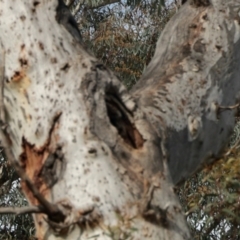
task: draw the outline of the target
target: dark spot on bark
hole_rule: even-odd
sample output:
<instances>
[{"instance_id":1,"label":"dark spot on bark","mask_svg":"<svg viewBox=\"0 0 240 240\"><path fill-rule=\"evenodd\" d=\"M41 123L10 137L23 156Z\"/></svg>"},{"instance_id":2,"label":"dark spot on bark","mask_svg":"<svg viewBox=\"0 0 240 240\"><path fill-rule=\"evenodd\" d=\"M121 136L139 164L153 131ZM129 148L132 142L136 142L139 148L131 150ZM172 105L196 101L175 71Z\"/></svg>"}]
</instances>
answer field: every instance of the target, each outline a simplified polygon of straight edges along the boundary
<instances>
[{"instance_id":1,"label":"dark spot on bark","mask_svg":"<svg viewBox=\"0 0 240 240\"><path fill-rule=\"evenodd\" d=\"M55 64L56 62L57 64L57 59L55 58L51 58L51 63Z\"/></svg>"},{"instance_id":2,"label":"dark spot on bark","mask_svg":"<svg viewBox=\"0 0 240 240\"><path fill-rule=\"evenodd\" d=\"M39 48L42 50L44 50L44 46L42 42L39 42Z\"/></svg>"},{"instance_id":3,"label":"dark spot on bark","mask_svg":"<svg viewBox=\"0 0 240 240\"><path fill-rule=\"evenodd\" d=\"M18 121L18 126L21 130L22 126L21 121L19 119Z\"/></svg>"},{"instance_id":4,"label":"dark spot on bark","mask_svg":"<svg viewBox=\"0 0 240 240\"><path fill-rule=\"evenodd\" d=\"M222 128L221 128L219 134L223 134L221 133L225 130Z\"/></svg>"},{"instance_id":5,"label":"dark spot on bark","mask_svg":"<svg viewBox=\"0 0 240 240\"><path fill-rule=\"evenodd\" d=\"M38 6L40 3L39 1L34 1L33 4L34 7Z\"/></svg>"},{"instance_id":6,"label":"dark spot on bark","mask_svg":"<svg viewBox=\"0 0 240 240\"><path fill-rule=\"evenodd\" d=\"M92 148L90 149L89 149L88 153L93 154L97 153L97 150L93 148Z\"/></svg>"},{"instance_id":7,"label":"dark spot on bark","mask_svg":"<svg viewBox=\"0 0 240 240\"><path fill-rule=\"evenodd\" d=\"M190 44L187 44L183 46L182 50L182 54L185 56L189 55L191 53L191 49Z\"/></svg>"},{"instance_id":8,"label":"dark spot on bark","mask_svg":"<svg viewBox=\"0 0 240 240\"><path fill-rule=\"evenodd\" d=\"M202 39L198 39L195 43L193 47L193 49L197 52L201 53L205 53L206 52L206 48L204 43L202 43Z\"/></svg>"},{"instance_id":9,"label":"dark spot on bark","mask_svg":"<svg viewBox=\"0 0 240 240\"><path fill-rule=\"evenodd\" d=\"M67 63L60 69L63 71L67 71L70 67L71 66Z\"/></svg>"},{"instance_id":10,"label":"dark spot on bark","mask_svg":"<svg viewBox=\"0 0 240 240\"><path fill-rule=\"evenodd\" d=\"M166 112L166 110L165 110L160 107L159 106L159 111L165 114Z\"/></svg>"},{"instance_id":11,"label":"dark spot on bark","mask_svg":"<svg viewBox=\"0 0 240 240\"><path fill-rule=\"evenodd\" d=\"M129 160L129 154L125 153L127 152L121 151L120 154L121 159L128 160Z\"/></svg>"},{"instance_id":12,"label":"dark spot on bark","mask_svg":"<svg viewBox=\"0 0 240 240\"><path fill-rule=\"evenodd\" d=\"M26 18L26 16L22 15L21 14L20 18L23 22Z\"/></svg>"},{"instance_id":13,"label":"dark spot on bark","mask_svg":"<svg viewBox=\"0 0 240 240\"><path fill-rule=\"evenodd\" d=\"M28 65L28 61L25 59L20 58L19 60L21 67L23 67L27 65Z\"/></svg>"},{"instance_id":14,"label":"dark spot on bark","mask_svg":"<svg viewBox=\"0 0 240 240\"><path fill-rule=\"evenodd\" d=\"M186 100L185 99L181 99L182 106L183 104L185 107L186 103Z\"/></svg>"},{"instance_id":15,"label":"dark spot on bark","mask_svg":"<svg viewBox=\"0 0 240 240\"><path fill-rule=\"evenodd\" d=\"M200 83L201 83L202 87L203 86L207 83L206 79L202 79Z\"/></svg>"},{"instance_id":16,"label":"dark spot on bark","mask_svg":"<svg viewBox=\"0 0 240 240\"><path fill-rule=\"evenodd\" d=\"M197 25L193 23L189 25L189 28L193 28L196 29L197 27Z\"/></svg>"},{"instance_id":17,"label":"dark spot on bark","mask_svg":"<svg viewBox=\"0 0 240 240\"><path fill-rule=\"evenodd\" d=\"M94 202L99 202L100 200L101 199L97 196L93 196L92 199Z\"/></svg>"},{"instance_id":18,"label":"dark spot on bark","mask_svg":"<svg viewBox=\"0 0 240 240\"><path fill-rule=\"evenodd\" d=\"M17 78L20 76L20 72L19 71L15 71L14 73L14 77L13 75L12 79Z\"/></svg>"},{"instance_id":19,"label":"dark spot on bark","mask_svg":"<svg viewBox=\"0 0 240 240\"><path fill-rule=\"evenodd\" d=\"M86 174L90 172L90 169L88 168L86 169L84 169L84 174Z\"/></svg>"},{"instance_id":20,"label":"dark spot on bark","mask_svg":"<svg viewBox=\"0 0 240 240\"><path fill-rule=\"evenodd\" d=\"M26 96L27 101L29 104L30 106L30 101L29 96L26 90L23 91L25 98Z\"/></svg>"},{"instance_id":21,"label":"dark spot on bark","mask_svg":"<svg viewBox=\"0 0 240 240\"><path fill-rule=\"evenodd\" d=\"M87 68L87 65L84 63L82 63L82 67L85 68Z\"/></svg>"},{"instance_id":22,"label":"dark spot on bark","mask_svg":"<svg viewBox=\"0 0 240 240\"><path fill-rule=\"evenodd\" d=\"M215 45L216 49L219 51L221 51L222 47L223 46L217 45Z\"/></svg>"},{"instance_id":23,"label":"dark spot on bark","mask_svg":"<svg viewBox=\"0 0 240 240\"><path fill-rule=\"evenodd\" d=\"M164 96L168 95L166 94L168 93L160 91L156 93L158 94L156 95Z\"/></svg>"},{"instance_id":24,"label":"dark spot on bark","mask_svg":"<svg viewBox=\"0 0 240 240\"><path fill-rule=\"evenodd\" d=\"M208 16L207 13L203 15L202 18L203 20L207 21L208 20Z\"/></svg>"},{"instance_id":25,"label":"dark spot on bark","mask_svg":"<svg viewBox=\"0 0 240 240\"><path fill-rule=\"evenodd\" d=\"M22 106L21 108L20 108L25 119L26 121L27 118L25 110Z\"/></svg>"},{"instance_id":26,"label":"dark spot on bark","mask_svg":"<svg viewBox=\"0 0 240 240\"><path fill-rule=\"evenodd\" d=\"M76 143L77 142L76 137L75 135L72 140L73 143Z\"/></svg>"},{"instance_id":27,"label":"dark spot on bark","mask_svg":"<svg viewBox=\"0 0 240 240\"><path fill-rule=\"evenodd\" d=\"M171 99L170 100L167 96L165 99L168 103L171 103L172 102Z\"/></svg>"},{"instance_id":28,"label":"dark spot on bark","mask_svg":"<svg viewBox=\"0 0 240 240\"><path fill-rule=\"evenodd\" d=\"M14 74L14 76L16 76L20 75L20 72L19 71L15 71Z\"/></svg>"}]
</instances>

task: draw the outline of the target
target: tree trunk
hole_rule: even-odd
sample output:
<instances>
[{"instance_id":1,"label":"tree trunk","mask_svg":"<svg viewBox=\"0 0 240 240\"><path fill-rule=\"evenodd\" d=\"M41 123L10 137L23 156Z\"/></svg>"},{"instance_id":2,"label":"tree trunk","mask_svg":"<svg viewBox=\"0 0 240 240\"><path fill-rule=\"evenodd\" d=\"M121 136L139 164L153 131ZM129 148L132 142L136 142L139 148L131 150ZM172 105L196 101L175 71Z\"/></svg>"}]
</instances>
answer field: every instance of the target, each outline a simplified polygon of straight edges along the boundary
<instances>
[{"instance_id":1,"label":"tree trunk","mask_svg":"<svg viewBox=\"0 0 240 240\"><path fill-rule=\"evenodd\" d=\"M77 32L71 30L70 21L62 19L58 5L58 0L21 1L9 0L0 0L0 38L4 63L4 102L7 120L9 145L14 156L18 160L27 177L47 202L43 207L44 200L35 193L27 180L23 179L22 188L30 203L39 206L43 214L34 215L38 239L172 239L191 239L184 215L174 191L174 185L187 178L204 164L217 158L226 144L234 125L234 106L238 101L240 86L240 0L188 1L170 21L161 35L153 58L142 77L130 93L108 69L85 49ZM58 211L48 211L53 205Z\"/></svg>"}]
</instances>

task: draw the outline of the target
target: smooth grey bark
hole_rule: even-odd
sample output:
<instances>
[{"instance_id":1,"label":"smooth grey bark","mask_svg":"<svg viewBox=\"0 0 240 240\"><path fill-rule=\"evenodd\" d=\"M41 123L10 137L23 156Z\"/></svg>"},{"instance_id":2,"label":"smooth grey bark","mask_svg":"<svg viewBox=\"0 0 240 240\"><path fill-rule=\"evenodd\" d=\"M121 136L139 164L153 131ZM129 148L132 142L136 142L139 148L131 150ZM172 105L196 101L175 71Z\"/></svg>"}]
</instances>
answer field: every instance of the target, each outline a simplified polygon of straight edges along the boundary
<instances>
[{"instance_id":1,"label":"smooth grey bark","mask_svg":"<svg viewBox=\"0 0 240 240\"><path fill-rule=\"evenodd\" d=\"M131 239L191 239L184 216L174 190L174 185L187 178L211 158L217 156L226 143L234 124L234 110L225 110L236 103L239 89L239 49L240 29L239 22L240 1L212 0L208 6L200 6L201 0L185 4L167 25L160 37L154 57L139 82L129 93L109 69L91 55L74 35L75 31L69 31L69 22L61 21L56 13L58 6L58 0L28 1L0 0L0 38L4 54L4 101L9 129L7 134L12 152L21 165L23 180L23 189L31 205L39 205L44 214L34 216L38 239Z\"/></svg>"},{"instance_id":2,"label":"smooth grey bark","mask_svg":"<svg viewBox=\"0 0 240 240\"><path fill-rule=\"evenodd\" d=\"M213 0L208 7L195 7L188 1L169 22L160 37L154 57L139 82L133 88L132 93L138 100L139 106L144 110L157 131L164 135L164 142L168 156L168 162L170 173L175 184L187 178L197 169L220 156L222 150L227 144L235 122L234 117L237 108L225 109L220 107L229 107L239 103L240 75L239 65L240 61L239 20L239 1L219 1Z\"/></svg>"}]
</instances>

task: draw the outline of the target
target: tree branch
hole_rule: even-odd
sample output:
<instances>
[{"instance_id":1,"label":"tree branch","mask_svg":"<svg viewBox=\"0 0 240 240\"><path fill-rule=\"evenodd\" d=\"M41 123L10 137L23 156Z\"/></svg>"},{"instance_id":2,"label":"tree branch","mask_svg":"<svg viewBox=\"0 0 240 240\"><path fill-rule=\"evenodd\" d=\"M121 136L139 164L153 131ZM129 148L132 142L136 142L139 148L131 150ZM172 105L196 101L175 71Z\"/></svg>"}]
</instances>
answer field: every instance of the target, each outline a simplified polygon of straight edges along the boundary
<instances>
[{"instance_id":1,"label":"tree branch","mask_svg":"<svg viewBox=\"0 0 240 240\"><path fill-rule=\"evenodd\" d=\"M37 213L45 213L44 209L40 206L29 206L27 207L8 207L0 208L0 214L14 214L18 215L22 214Z\"/></svg>"},{"instance_id":2,"label":"tree branch","mask_svg":"<svg viewBox=\"0 0 240 240\"><path fill-rule=\"evenodd\" d=\"M175 184L181 182L206 163L218 158L227 144L235 123L234 117L235 109L239 103L238 93L240 89L239 78L240 72L238 64L240 60L240 41L238 15L239 1L232 0L227 2L223 0L218 1L212 0L210 6L197 6L188 2L184 4L173 18L167 24L159 39L154 57L139 81L133 88L131 92L136 98L139 104L159 133L164 135L164 145L168 154L168 163L172 178ZM224 9L228 9L227 16ZM232 26L230 31L227 26ZM206 1L198 1L203 3Z\"/></svg>"}]
</instances>

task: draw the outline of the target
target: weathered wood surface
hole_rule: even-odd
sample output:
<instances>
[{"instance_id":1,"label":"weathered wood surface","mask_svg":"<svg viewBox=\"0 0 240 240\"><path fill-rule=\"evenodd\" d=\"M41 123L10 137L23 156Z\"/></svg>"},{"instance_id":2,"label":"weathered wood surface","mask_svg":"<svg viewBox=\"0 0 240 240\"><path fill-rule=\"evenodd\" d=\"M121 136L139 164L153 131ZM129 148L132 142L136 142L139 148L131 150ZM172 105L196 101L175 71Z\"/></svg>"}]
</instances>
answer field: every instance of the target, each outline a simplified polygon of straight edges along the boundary
<instances>
[{"instance_id":1,"label":"weathered wood surface","mask_svg":"<svg viewBox=\"0 0 240 240\"><path fill-rule=\"evenodd\" d=\"M185 179L204 163L208 160L215 159L227 144L234 125L234 115L237 109L225 110L220 107L229 107L239 103L240 75L240 40L240 28L239 1L221 1L213 0L208 7L193 7L190 3L186 3L170 21L162 33L158 42L155 55L142 77L132 91L133 96L138 99L138 103L158 131L164 132L170 171L175 184Z\"/></svg>"}]
</instances>

